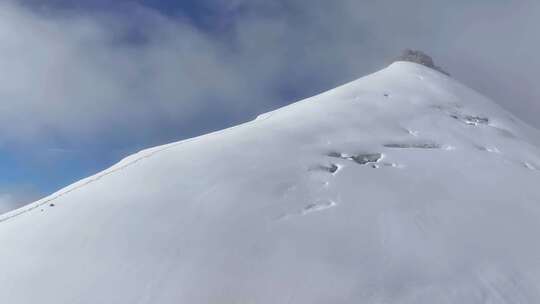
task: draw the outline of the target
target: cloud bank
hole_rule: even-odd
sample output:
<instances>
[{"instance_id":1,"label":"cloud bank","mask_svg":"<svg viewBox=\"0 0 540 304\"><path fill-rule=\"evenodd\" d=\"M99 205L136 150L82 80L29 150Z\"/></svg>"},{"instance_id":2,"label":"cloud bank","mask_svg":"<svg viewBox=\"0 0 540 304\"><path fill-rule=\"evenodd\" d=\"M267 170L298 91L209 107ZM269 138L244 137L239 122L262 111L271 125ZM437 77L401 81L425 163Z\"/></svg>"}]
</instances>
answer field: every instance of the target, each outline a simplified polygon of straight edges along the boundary
<instances>
[{"instance_id":1,"label":"cloud bank","mask_svg":"<svg viewBox=\"0 0 540 304\"><path fill-rule=\"evenodd\" d=\"M131 7L124 20L116 15L97 14L92 16L66 15L56 12L34 12L11 3L2 3L0 7L0 65L4 72L0 78L0 136L5 140L34 141L57 136L67 139L86 138L91 142L103 140L129 132L162 127L160 123L187 120L205 109L223 110L237 104L231 103L225 107L217 94L232 96L241 95L239 77L235 76L234 65L224 60L226 55L219 44L194 28L164 17L152 11L136 7Z\"/></svg>"},{"instance_id":2,"label":"cloud bank","mask_svg":"<svg viewBox=\"0 0 540 304\"><path fill-rule=\"evenodd\" d=\"M274 1L206 1L230 19L227 26L216 32L203 31L184 18L168 16L140 5L126 4L121 11L83 13L79 11L48 8L32 9L10 2L0 4L0 65L4 72L0 78L0 135L3 140L31 142L48 138L94 142L138 134L158 134L162 129L203 128L207 124L246 119L259 111L294 101L285 98L305 97L380 68L406 47L420 48L429 52L456 77L490 95L507 107L529 120L540 111L537 99L540 94L533 76L539 64L535 57L538 42L530 38L538 22L538 4L520 5L489 1L472 3L417 0L405 3L393 1Z\"/></svg>"}]
</instances>

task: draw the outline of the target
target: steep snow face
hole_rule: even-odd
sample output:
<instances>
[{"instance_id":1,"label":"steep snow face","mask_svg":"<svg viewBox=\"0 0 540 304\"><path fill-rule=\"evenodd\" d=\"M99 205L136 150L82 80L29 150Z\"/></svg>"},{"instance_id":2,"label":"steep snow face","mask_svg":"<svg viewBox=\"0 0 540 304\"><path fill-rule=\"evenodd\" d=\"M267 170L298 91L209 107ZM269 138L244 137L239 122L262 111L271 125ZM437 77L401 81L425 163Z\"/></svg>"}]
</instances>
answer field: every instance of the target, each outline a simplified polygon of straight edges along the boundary
<instances>
[{"instance_id":1,"label":"steep snow face","mask_svg":"<svg viewBox=\"0 0 540 304\"><path fill-rule=\"evenodd\" d=\"M106 171L68 187L49 197L3 216L0 221L0 291L2 302L19 304L98 303L261 303L540 303L540 243L536 240L540 225L540 134L480 95L440 73L416 64L399 62L382 71L320 95L261 116L253 121L233 128L134 154Z\"/></svg>"}]
</instances>

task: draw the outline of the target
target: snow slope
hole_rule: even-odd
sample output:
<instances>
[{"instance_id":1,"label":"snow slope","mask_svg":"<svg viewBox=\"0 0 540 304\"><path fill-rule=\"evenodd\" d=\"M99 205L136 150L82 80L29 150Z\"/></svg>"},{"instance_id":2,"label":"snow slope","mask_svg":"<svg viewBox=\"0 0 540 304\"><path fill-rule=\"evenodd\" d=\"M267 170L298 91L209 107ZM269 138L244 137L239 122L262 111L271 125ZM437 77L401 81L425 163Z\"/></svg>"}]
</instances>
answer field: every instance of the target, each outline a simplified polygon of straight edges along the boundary
<instances>
[{"instance_id":1,"label":"snow slope","mask_svg":"<svg viewBox=\"0 0 540 304\"><path fill-rule=\"evenodd\" d=\"M3 303L25 304L94 303L191 303L255 303L262 304L297 303L540 303L540 243L536 237L540 229L540 134L490 101L444 75L417 64L398 62L379 72L320 95L260 116L256 120L233 128L134 154L110 169L68 187L47 198L0 217L0 296Z\"/></svg>"}]
</instances>

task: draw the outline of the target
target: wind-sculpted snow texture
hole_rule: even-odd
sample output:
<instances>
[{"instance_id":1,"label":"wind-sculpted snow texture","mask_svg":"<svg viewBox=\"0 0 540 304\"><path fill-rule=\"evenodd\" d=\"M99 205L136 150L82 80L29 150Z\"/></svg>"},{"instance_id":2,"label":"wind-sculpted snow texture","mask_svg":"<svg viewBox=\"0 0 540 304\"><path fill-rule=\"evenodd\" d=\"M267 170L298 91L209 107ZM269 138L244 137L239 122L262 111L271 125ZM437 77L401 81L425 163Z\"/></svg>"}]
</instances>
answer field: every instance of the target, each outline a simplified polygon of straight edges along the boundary
<instances>
[{"instance_id":1,"label":"wind-sculpted snow texture","mask_svg":"<svg viewBox=\"0 0 540 304\"><path fill-rule=\"evenodd\" d=\"M540 303L540 192L540 134L488 100L441 73L415 63L397 62L384 70L328 92L269 113L243 125L182 142L140 152L108 170L69 187L45 199L0 217L0 296L3 303L24 304L97 303L173 304L246 303L268 304L363 303L431 304L436 303Z\"/></svg>"}]
</instances>

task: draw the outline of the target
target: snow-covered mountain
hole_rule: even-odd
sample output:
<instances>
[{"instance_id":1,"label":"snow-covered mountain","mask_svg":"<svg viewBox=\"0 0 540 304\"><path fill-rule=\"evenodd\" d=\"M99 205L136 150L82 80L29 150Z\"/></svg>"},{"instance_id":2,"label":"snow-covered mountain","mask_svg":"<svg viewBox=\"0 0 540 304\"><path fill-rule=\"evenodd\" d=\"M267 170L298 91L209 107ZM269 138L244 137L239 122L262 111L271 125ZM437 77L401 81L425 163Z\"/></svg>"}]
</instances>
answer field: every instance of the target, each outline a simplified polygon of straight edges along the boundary
<instances>
[{"instance_id":1,"label":"snow-covered mountain","mask_svg":"<svg viewBox=\"0 0 540 304\"><path fill-rule=\"evenodd\" d=\"M491 101L441 73L414 63L398 62L384 70L325 93L263 115L243 125L177 143L146 150L126 158L114 167L70 186L49 197L0 217L0 297L3 303L22 304L97 303L164 304L174 303L207 304L218 303L297 304L330 303L540 303L540 143L540 133L509 114Z\"/></svg>"}]
</instances>

